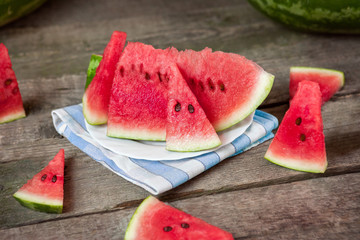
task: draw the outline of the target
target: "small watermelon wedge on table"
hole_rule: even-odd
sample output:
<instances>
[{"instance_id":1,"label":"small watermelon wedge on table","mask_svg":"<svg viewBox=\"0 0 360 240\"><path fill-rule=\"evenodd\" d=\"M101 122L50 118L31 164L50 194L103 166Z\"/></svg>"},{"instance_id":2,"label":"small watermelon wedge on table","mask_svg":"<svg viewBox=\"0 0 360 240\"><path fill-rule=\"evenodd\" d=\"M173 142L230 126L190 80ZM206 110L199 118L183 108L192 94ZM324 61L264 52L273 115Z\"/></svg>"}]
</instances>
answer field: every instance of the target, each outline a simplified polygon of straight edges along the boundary
<instances>
[{"instance_id":1,"label":"small watermelon wedge on table","mask_svg":"<svg viewBox=\"0 0 360 240\"><path fill-rule=\"evenodd\" d=\"M139 206L129 222L125 235L125 240L177 240L181 239L194 240L228 240L233 239L232 234L208 223L202 220L168 205L149 195Z\"/></svg>"},{"instance_id":2,"label":"small watermelon wedge on table","mask_svg":"<svg viewBox=\"0 0 360 240\"><path fill-rule=\"evenodd\" d=\"M298 86L298 89L290 104L290 107L286 113L264 157L271 162L291 169L308 172L321 173L325 172L327 166L327 162L325 146L325 138L323 132L323 124L321 112L322 100L319 84L311 81L301 81Z\"/></svg>"},{"instance_id":3,"label":"small watermelon wedge on table","mask_svg":"<svg viewBox=\"0 0 360 240\"><path fill-rule=\"evenodd\" d=\"M318 82L322 96L322 102L324 103L328 101L336 92L344 86L345 79L344 78L344 73L340 71L331 69L320 68L308 67L301 67L295 66L290 68L290 80L289 89L290 99L293 98L297 90L299 82L307 80L308 81Z\"/></svg>"},{"instance_id":4,"label":"small watermelon wedge on table","mask_svg":"<svg viewBox=\"0 0 360 240\"><path fill-rule=\"evenodd\" d=\"M26 116L21 95L19 89L17 79L15 73L12 68L12 64L6 46L0 42L0 124L3 123L13 121L22 118Z\"/></svg>"},{"instance_id":5,"label":"small watermelon wedge on table","mask_svg":"<svg viewBox=\"0 0 360 240\"><path fill-rule=\"evenodd\" d=\"M28 208L38 211L46 212L51 213L62 213L63 205L63 198L64 194L63 190L64 180L64 149L61 149L55 157L48 164L45 168L38 173L18 190L13 196L20 204Z\"/></svg>"},{"instance_id":6,"label":"small watermelon wedge on table","mask_svg":"<svg viewBox=\"0 0 360 240\"><path fill-rule=\"evenodd\" d=\"M100 62L95 75L88 87L86 89L82 100L83 104L83 111L85 118L89 124L94 125L98 125L103 124L107 122L108 114L108 107L110 98L111 88L115 72L117 62L118 62L125 44L126 40L126 33L122 32L114 31L109 42L104 51L103 57Z\"/></svg>"}]
</instances>

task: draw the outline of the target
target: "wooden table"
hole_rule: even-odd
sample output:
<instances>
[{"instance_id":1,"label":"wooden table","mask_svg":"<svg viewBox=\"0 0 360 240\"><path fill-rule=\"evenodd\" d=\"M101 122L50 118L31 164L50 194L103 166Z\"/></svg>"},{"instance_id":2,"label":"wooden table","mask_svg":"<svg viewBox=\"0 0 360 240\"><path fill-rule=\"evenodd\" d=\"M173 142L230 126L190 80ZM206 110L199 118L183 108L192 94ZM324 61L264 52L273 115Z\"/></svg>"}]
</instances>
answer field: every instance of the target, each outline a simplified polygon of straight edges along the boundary
<instances>
[{"instance_id":1,"label":"wooden table","mask_svg":"<svg viewBox=\"0 0 360 240\"><path fill-rule=\"evenodd\" d=\"M52 0L46 3L34 13L0 29L0 41L8 47L28 117L0 126L0 239L122 239L127 225L137 206L149 193L114 174L82 152L55 131L50 113L54 109L80 103L83 94L88 62L92 53L102 53L113 30L127 31L129 41L141 41L162 49L172 45L180 49L189 48L199 50L207 46L217 50L239 53L256 62L276 77L272 91L260 108L281 120L288 107L288 91L289 67L295 65L331 68L344 71L346 79L345 87L322 107L328 162L328 170L323 174L312 174L290 170L273 164L263 158L270 141L237 156L227 159L204 173L182 185L157 197L191 214L232 233L235 239L360 239L360 36L309 34L291 30L271 21L256 11L245 1L203 1L199 0L179 1L154 0L148 1L89 1ZM32 211L22 207L13 199L12 194L51 160L62 147L66 151L64 214L49 214Z\"/></svg>"}]
</instances>

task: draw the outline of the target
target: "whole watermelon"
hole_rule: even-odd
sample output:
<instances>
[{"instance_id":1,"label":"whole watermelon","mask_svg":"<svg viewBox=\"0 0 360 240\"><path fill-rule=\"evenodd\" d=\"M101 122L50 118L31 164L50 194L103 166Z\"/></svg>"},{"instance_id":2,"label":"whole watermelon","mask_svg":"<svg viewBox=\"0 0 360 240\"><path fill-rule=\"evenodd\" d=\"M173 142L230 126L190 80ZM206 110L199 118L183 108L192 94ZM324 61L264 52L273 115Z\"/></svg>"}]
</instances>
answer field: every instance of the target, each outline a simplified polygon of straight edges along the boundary
<instances>
[{"instance_id":1,"label":"whole watermelon","mask_svg":"<svg viewBox=\"0 0 360 240\"><path fill-rule=\"evenodd\" d=\"M314 32L329 33L352 34L360 34L360 0L277 0L248 0L254 7L272 19L279 22L296 29Z\"/></svg>"},{"instance_id":2,"label":"whole watermelon","mask_svg":"<svg viewBox=\"0 0 360 240\"><path fill-rule=\"evenodd\" d=\"M28 14L36 9L42 5L46 0L1 0L0 3L0 27L15 20Z\"/></svg>"}]
</instances>

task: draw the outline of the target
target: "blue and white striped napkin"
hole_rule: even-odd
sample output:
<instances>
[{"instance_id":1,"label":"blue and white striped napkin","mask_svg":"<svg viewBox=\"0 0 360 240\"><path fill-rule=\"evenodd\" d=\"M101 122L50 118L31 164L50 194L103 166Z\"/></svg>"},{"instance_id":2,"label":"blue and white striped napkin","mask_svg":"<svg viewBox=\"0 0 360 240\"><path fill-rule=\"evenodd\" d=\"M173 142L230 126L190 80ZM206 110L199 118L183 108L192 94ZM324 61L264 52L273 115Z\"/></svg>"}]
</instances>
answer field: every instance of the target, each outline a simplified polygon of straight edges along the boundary
<instances>
[{"instance_id":1,"label":"blue and white striped napkin","mask_svg":"<svg viewBox=\"0 0 360 240\"><path fill-rule=\"evenodd\" d=\"M87 130L82 110L81 104L58 109L52 111L53 122L57 132L65 137L74 145L87 154L92 158L123 178L141 187L155 195L159 194L174 188L212 167L226 158L236 155L249 149L269 139L273 138L272 130L278 127L278 120L273 116L260 110L256 110L252 123L246 131L232 142L220 148L215 151L191 158L168 161L164 160L158 161L150 161L132 158L115 153L103 147L96 141L92 137Z\"/></svg>"}]
</instances>

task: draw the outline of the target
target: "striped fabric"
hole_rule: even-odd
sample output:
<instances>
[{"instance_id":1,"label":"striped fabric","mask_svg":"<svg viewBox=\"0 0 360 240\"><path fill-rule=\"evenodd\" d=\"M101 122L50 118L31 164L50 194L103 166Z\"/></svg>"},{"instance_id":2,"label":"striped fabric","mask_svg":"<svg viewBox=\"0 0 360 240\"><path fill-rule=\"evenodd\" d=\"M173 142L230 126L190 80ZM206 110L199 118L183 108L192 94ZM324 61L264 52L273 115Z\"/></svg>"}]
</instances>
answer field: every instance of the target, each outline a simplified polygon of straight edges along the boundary
<instances>
[{"instance_id":1,"label":"striped fabric","mask_svg":"<svg viewBox=\"0 0 360 240\"><path fill-rule=\"evenodd\" d=\"M274 116L256 109L253 122L247 130L230 144L228 144L214 151L192 158L168 161L149 161L145 159L136 159L117 154L109 150L104 148L95 141L88 132L86 128L81 104L59 109L52 111L53 122L57 132L67 138L73 144L92 158L123 178L141 187L155 195L159 194L174 188L203 172L225 159L238 154L251 148L269 139L273 138L272 130L278 127L278 121Z\"/></svg>"}]
</instances>

